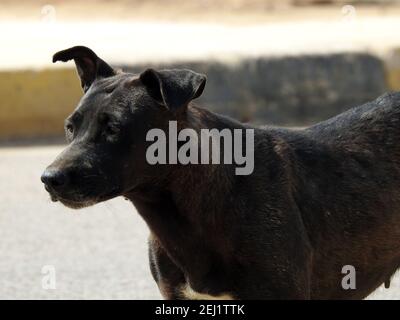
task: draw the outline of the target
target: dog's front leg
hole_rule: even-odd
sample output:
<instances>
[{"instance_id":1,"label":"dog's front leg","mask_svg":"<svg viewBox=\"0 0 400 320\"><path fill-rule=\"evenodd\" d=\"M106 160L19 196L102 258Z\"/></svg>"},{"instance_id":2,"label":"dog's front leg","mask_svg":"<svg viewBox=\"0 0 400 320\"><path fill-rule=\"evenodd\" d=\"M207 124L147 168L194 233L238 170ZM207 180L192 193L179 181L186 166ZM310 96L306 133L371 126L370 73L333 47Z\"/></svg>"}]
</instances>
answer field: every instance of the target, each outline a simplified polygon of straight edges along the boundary
<instances>
[{"instance_id":1,"label":"dog's front leg","mask_svg":"<svg viewBox=\"0 0 400 320\"><path fill-rule=\"evenodd\" d=\"M185 219L180 215L170 199L159 197L155 201L136 197L131 197L132 201L140 214L146 222L154 236L149 242L150 247L149 249L150 265L154 279L155 279L164 297L171 299L174 298L187 298L187 295L181 292L189 285L194 290L201 293L205 292L212 295L218 295L226 292L226 272L221 270L219 262L218 257L212 249L204 239L198 235L198 231Z\"/></svg>"},{"instance_id":2,"label":"dog's front leg","mask_svg":"<svg viewBox=\"0 0 400 320\"><path fill-rule=\"evenodd\" d=\"M182 298L179 291L179 288L183 287L185 283L185 279L183 273L174 263L168 256L158 240L153 234L150 234L148 241L148 249L150 268L153 277L156 282L162 296L166 299L178 299Z\"/></svg>"}]
</instances>

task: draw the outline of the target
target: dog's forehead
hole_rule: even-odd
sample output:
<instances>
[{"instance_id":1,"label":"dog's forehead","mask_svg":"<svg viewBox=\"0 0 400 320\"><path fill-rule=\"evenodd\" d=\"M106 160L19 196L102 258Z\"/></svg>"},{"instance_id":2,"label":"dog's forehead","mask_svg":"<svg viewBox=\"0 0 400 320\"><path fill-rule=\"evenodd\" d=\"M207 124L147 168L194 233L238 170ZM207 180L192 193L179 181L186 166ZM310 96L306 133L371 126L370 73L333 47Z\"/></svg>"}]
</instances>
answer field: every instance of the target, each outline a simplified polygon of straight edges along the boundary
<instances>
[{"instance_id":1,"label":"dog's forehead","mask_svg":"<svg viewBox=\"0 0 400 320\"><path fill-rule=\"evenodd\" d=\"M101 78L96 81L98 85L108 84L113 83L119 83L127 80L129 81L133 79L138 77L137 75L130 73L122 72L118 72L113 76L105 78Z\"/></svg>"},{"instance_id":2,"label":"dog's forehead","mask_svg":"<svg viewBox=\"0 0 400 320\"><path fill-rule=\"evenodd\" d=\"M102 109L109 108L117 109L120 105L117 101L123 102L126 94L125 90L129 90L138 78L138 75L127 73L120 73L115 76L96 80L82 98L71 116L77 113L82 115L84 114L93 115ZM111 97L114 92L116 92L113 100ZM117 91L120 87L122 90Z\"/></svg>"},{"instance_id":3,"label":"dog's forehead","mask_svg":"<svg viewBox=\"0 0 400 320\"><path fill-rule=\"evenodd\" d=\"M101 93L105 91L107 92L111 92L115 89L121 86L126 88L126 84L130 83L136 79L138 79L138 75L127 73L120 72L115 75L111 77L97 79L91 86L86 94L93 95L97 93Z\"/></svg>"}]
</instances>

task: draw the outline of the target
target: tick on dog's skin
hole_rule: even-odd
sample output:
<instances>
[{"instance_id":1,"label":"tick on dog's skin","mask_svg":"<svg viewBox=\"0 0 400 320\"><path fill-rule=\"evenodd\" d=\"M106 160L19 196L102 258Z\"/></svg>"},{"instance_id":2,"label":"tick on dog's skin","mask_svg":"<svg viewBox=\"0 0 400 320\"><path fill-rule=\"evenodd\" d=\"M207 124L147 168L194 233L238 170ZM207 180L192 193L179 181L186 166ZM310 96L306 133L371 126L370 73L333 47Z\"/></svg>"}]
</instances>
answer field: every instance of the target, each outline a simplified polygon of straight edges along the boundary
<instances>
[{"instance_id":1,"label":"tick on dog's skin","mask_svg":"<svg viewBox=\"0 0 400 320\"><path fill-rule=\"evenodd\" d=\"M187 70L147 70L139 75L117 72L87 47L74 47L54 54L54 61L75 61L85 94L74 111L67 119L65 125L68 146L43 173L42 180L52 199L72 208L80 208L123 195L132 202L150 229L149 252L151 272L165 298L278 299L359 299L365 297L390 278L400 264L400 94L387 94L374 101L302 130L267 127L254 127L254 172L246 176L235 175L235 165L148 165L145 156L147 147L146 134L152 127L167 130L169 121L177 121L179 128L207 129L243 129L252 127L192 105L191 101L201 95L206 83L206 76ZM353 265L356 271L356 289L348 290L341 288L343 265Z\"/></svg>"}]
</instances>

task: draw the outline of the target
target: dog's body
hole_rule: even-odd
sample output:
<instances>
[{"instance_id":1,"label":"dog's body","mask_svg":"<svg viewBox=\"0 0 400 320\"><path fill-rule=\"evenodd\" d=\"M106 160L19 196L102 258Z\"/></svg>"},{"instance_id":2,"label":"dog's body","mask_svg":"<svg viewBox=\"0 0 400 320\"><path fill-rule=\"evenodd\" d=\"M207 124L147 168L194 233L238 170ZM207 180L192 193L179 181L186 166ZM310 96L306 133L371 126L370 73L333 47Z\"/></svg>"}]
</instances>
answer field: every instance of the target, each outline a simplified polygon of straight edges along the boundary
<instances>
[{"instance_id":1,"label":"dog's body","mask_svg":"<svg viewBox=\"0 0 400 320\"><path fill-rule=\"evenodd\" d=\"M254 128L254 172L247 176L236 176L233 165L166 165L150 166L142 159L146 144L143 126L165 128L168 120L176 120L181 128L244 129L248 126L190 105L189 101L200 95L206 80L193 72L178 73L147 71L138 78L133 75L116 75L91 52L81 47L67 50L55 56L56 60L75 59L85 91L89 90L75 113L83 114L92 107L90 120L73 123L75 130L69 147L49 168L42 178L53 198L75 208L121 195L131 200L150 228L149 253L152 274L165 298L304 299L357 299L365 297L390 277L400 265L400 145L400 94L386 95L373 102L351 110L334 118L303 130L290 130L275 128ZM119 83L113 93L118 95L118 109L115 104L111 111L121 115L119 133L97 141L99 129L93 120L100 116L88 102L111 99L100 95L111 83ZM354 266L356 273L356 288L345 290L342 286L342 268L346 265ZM108 179L96 180L95 185L107 189L93 195L81 186L93 183L86 179L93 170L101 172ZM96 61L101 76L84 74L93 66L81 65L88 60ZM128 125L130 113L136 114L136 128L134 142ZM138 112L127 104L147 105L145 111ZM109 106L98 106L96 110L108 110ZM71 193L71 184L78 192Z\"/></svg>"},{"instance_id":2,"label":"dog's body","mask_svg":"<svg viewBox=\"0 0 400 320\"><path fill-rule=\"evenodd\" d=\"M168 194L151 196L146 200L130 197L154 233L150 241L150 258L153 275L167 298L185 297L188 284L193 291L218 297L230 295L234 298L299 298L326 299L363 298L388 279L400 265L400 194L397 187L400 176L400 132L398 125L400 118L400 94L385 96L372 103L351 110L334 118L304 130L289 130L270 128L257 130L255 138L255 172L249 176L234 176L231 169L221 166L213 169L212 174L197 172L194 166L176 175ZM220 126L238 128L240 124L194 109L197 118L205 118L201 126L213 128ZM356 290L343 290L342 285L342 267L350 264L356 269ZM179 220L180 216L191 217L193 221Z\"/></svg>"}]
</instances>

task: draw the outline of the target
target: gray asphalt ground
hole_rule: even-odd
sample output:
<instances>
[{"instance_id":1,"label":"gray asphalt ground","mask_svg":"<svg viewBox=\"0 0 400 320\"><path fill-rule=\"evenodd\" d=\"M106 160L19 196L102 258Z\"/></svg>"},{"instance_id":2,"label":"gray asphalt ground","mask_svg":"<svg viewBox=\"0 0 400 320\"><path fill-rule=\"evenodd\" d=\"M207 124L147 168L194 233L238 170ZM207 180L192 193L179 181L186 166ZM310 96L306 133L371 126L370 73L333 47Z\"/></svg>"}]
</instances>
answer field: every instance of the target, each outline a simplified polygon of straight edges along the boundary
<instances>
[{"instance_id":1,"label":"gray asphalt ground","mask_svg":"<svg viewBox=\"0 0 400 320\"><path fill-rule=\"evenodd\" d=\"M40 181L40 176L43 170L61 150L60 145L46 147L14 147L0 148L0 299L161 299L157 288L151 277L148 265L146 240L148 235L147 227L130 203L120 198L89 208L75 211L51 202ZM391 289L380 288L369 298L378 299L400 299L400 276L392 280ZM43 277L42 268L49 265L54 266L56 273L56 289L43 289L42 284Z\"/></svg>"},{"instance_id":2,"label":"gray asphalt ground","mask_svg":"<svg viewBox=\"0 0 400 320\"><path fill-rule=\"evenodd\" d=\"M62 147L51 147L0 148L0 299L161 299L157 288L151 277L148 265L146 240L148 235L147 227L130 203L120 198L89 208L77 211L65 208L60 204L51 202L40 181L40 176L43 170L59 152ZM56 290L46 290L42 288L42 266L53 265L56 272Z\"/></svg>"}]
</instances>

